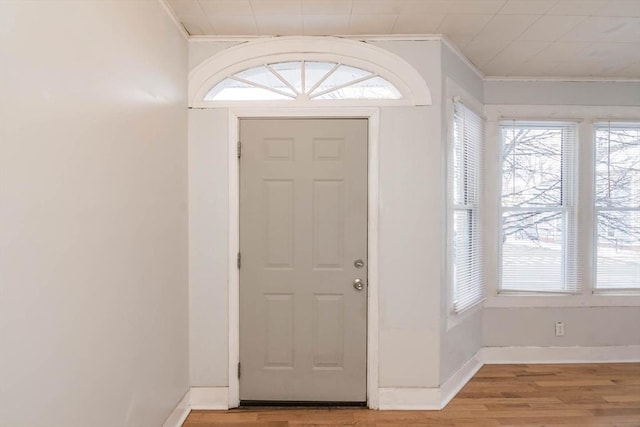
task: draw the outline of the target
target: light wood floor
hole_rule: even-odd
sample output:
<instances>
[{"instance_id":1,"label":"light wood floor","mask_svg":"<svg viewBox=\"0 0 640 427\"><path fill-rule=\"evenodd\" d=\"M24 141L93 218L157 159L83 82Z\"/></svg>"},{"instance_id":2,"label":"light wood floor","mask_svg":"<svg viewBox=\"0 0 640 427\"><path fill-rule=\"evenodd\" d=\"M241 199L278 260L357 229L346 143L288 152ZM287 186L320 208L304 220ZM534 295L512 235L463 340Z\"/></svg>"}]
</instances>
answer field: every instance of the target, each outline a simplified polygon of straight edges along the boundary
<instances>
[{"instance_id":1,"label":"light wood floor","mask_svg":"<svg viewBox=\"0 0 640 427\"><path fill-rule=\"evenodd\" d=\"M571 426L579 427L592 426L640 426L640 363L621 364L535 365L485 365L449 404L443 411L375 411L363 409L341 409L251 408L226 411L193 411L182 427L253 427L322 426L383 426L387 427L412 426Z\"/></svg>"}]
</instances>

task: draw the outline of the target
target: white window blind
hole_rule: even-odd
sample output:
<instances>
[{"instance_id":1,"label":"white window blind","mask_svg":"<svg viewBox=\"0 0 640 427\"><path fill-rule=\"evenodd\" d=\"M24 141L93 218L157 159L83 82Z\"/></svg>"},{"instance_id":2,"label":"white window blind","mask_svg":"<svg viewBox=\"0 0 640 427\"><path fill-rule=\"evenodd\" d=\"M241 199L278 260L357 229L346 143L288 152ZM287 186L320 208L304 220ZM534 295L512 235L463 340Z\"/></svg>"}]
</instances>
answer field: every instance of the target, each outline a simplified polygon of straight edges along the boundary
<instances>
[{"instance_id":1,"label":"white window blind","mask_svg":"<svg viewBox=\"0 0 640 427\"><path fill-rule=\"evenodd\" d=\"M640 290L640 123L602 122L594 124L595 201L596 241L596 274L595 289L603 291L622 290Z\"/></svg>"},{"instance_id":2,"label":"white window blind","mask_svg":"<svg viewBox=\"0 0 640 427\"><path fill-rule=\"evenodd\" d=\"M502 189L501 278L500 291L574 293L580 291L577 277L576 216L574 206L574 191L576 128L575 123L514 121L505 121L500 123L500 134L502 145Z\"/></svg>"},{"instance_id":3,"label":"white window blind","mask_svg":"<svg viewBox=\"0 0 640 427\"><path fill-rule=\"evenodd\" d=\"M448 177L451 212L452 270L453 304L453 312L460 312L482 301L485 296L482 264L482 227L479 207L481 198L481 175L483 144L483 119L460 102L455 102L454 107L453 140L449 158Z\"/></svg>"}]
</instances>

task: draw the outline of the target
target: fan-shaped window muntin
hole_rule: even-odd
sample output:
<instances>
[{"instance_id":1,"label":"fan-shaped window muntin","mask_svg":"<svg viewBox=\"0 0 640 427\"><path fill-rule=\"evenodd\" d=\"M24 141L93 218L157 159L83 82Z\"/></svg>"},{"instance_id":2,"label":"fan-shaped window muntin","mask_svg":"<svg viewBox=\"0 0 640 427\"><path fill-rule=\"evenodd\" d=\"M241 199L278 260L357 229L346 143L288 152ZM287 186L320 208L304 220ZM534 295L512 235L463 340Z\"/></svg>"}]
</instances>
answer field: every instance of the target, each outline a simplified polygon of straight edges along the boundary
<instances>
[{"instance_id":1,"label":"fan-shaped window muntin","mask_svg":"<svg viewBox=\"0 0 640 427\"><path fill-rule=\"evenodd\" d=\"M402 99L402 93L386 79L375 73L356 67L336 62L300 61L285 61L265 64L240 71L228 76L213 86L203 100L208 101L291 100L301 99L306 100L355 100L359 99L376 100L395 100Z\"/></svg>"}]
</instances>

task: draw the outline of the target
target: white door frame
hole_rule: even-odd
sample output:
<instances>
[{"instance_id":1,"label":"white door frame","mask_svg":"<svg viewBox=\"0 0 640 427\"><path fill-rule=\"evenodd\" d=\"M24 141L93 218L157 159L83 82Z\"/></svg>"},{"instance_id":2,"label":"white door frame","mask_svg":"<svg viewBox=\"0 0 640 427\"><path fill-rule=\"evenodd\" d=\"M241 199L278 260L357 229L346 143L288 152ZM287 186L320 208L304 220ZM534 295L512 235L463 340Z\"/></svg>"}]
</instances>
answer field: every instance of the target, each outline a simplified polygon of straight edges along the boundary
<instances>
[{"instance_id":1,"label":"white door frame","mask_svg":"<svg viewBox=\"0 0 640 427\"><path fill-rule=\"evenodd\" d=\"M236 255L239 251L239 215L240 211L239 192L239 162L237 156L237 143L239 139L239 119L255 117L266 118L292 118L296 117L315 118L364 118L368 121L368 255L367 350L367 403L369 408L378 410L379 404L379 340L378 269L379 233L379 108L363 107L320 108L315 107L283 108L234 108L229 110L228 164L229 168L229 243L228 278L229 376L228 404L230 409L240 405L238 372L239 354L239 272L237 266Z\"/></svg>"}]
</instances>

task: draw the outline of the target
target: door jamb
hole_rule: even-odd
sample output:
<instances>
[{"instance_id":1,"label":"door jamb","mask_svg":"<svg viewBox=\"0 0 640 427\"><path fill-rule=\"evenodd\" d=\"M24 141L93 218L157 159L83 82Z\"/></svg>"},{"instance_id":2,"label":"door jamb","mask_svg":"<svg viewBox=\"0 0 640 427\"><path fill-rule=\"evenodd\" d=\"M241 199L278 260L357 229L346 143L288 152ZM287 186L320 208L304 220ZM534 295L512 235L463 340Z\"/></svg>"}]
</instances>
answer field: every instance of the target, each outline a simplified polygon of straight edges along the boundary
<instances>
[{"instance_id":1,"label":"door jamb","mask_svg":"<svg viewBox=\"0 0 640 427\"><path fill-rule=\"evenodd\" d=\"M379 317L378 292L379 278L378 265L379 241L379 108L365 107L343 107L337 108L297 107L295 108L235 108L229 110L228 168L229 178L229 224L228 289L229 369L228 373L229 379L228 402L229 409L240 405L238 372L239 352L239 275L236 256L239 250L239 165L237 155L237 143L239 139L239 119L255 117L266 118L364 118L368 120L368 237L368 255L367 348L367 404L370 409L379 409Z\"/></svg>"}]
</instances>

